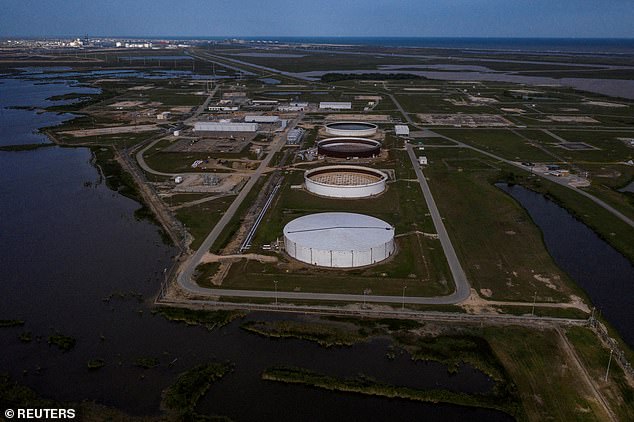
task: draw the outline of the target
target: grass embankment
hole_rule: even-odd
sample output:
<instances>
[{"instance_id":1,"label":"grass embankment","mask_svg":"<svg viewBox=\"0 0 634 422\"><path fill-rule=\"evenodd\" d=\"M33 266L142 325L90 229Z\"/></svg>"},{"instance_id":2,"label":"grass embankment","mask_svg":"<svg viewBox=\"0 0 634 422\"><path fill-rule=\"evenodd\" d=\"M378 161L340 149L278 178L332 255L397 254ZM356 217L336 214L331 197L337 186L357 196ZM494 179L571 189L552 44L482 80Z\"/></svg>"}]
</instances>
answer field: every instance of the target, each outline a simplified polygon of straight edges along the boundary
<instances>
[{"instance_id":1,"label":"grass embankment","mask_svg":"<svg viewBox=\"0 0 634 422\"><path fill-rule=\"evenodd\" d=\"M213 383L224 376L232 370L232 366L227 363L214 363L216 362L197 366L181 374L173 385L163 392L162 407L167 410L176 413L183 420L224 420L220 417L214 418L204 417L195 413L195 409L196 405L200 399L206 393Z\"/></svg>"},{"instance_id":2,"label":"grass embankment","mask_svg":"<svg viewBox=\"0 0 634 422\"><path fill-rule=\"evenodd\" d=\"M604 381L605 374L609 359L610 352L602 345L593 332L586 328L580 327L572 327L567 329L565 334L574 347L578 355L591 377L595 381L595 385L606 399L620 421L634 421L634 387L629 384L622 369L613 358L611 363L608 381Z\"/></svg>"},{"instance_id":3,"label":"grass embankment","mask_svg":"<svg viewBox=\"0 0 634 422\"><path fill-rule=\"evenodd\" d=\"M517 389L529 421L555 420L560 421L582 421L607 420L607 416L595 400L591 391L574 365L569 363L569 358L562 345L558 335L553 329L545 329L514 327L488 327L481 330L482 335L488 341L496 355L517 385Z\"/></svg>"},{"instance_id":4,"label":"grass embankment","mask_svg":"<svg viewBox=\"0 0 634 422\"><path fill-rule=\"evenodd\" d=\"M166 307L161 306L152 312L161 316L171 321L182 322L190 326L199 325L203 326L210 330L221 327L228 324L234 320L245 316L246 312L241 311L219 310L210 311L206 310L193 310L184 308Z\"/></svg>"},{"instance_id":5,"label":"grass embankment","mask_svg":"<svg viewBox=\"0 0 634 422\"><path fill-rule=\"evenodd\" d=\"M228 196L199 204L179 209L175 213L176 217L186 226L187 230L193 238L190 248L196 251L209 233L221 218L227 209L236 198L233 196Z\"/></svg>"},{"instance_id":6,"label":"grass embankment","mask_svg":"<svg viewBox=\"0 0 634 422\"><path fill-rule=\"evenodd\" d=\"M218 271L220 267L220 262L212 262L210 263L200 264L196 267L196 271L193 277L196 283L197 284L202 287L212 288L217 287L210 282L211 277L213 277Z\"/></svg>"},{"instance_id":7,"label":"grass embankment","mask_svg":"<svg viewBox=\"0 0 634 422\"><path fill-rule=\"evenodd\" d=\"M501 397L497 395L475 395L438 389L421 390L408 387L397 386L379 382L371 378L362 375L352 378L339 378L300 368L275 367L266 369L261 376L263 380L305 385L332 391L346 392L393 398L398 398L433 403L447 403L466 406L487 408L500 410L514 416L518 415L517 404L506 397Z\"/></svg>"},{"instance_id":8,"label":"grass embankment","mask_svg":"<svg viewBox=\"0 0 634 422\"><path fill-rule=\"evenodd\" d=\"M235 214L225 226L209 250L213 253L220 253L224 247L225 247L240 228L244 220L245 215L259 194L269 176L262 176L255 184L247 194L243 201L238 208Z\"/></svg>"},{"instance_id":9,"label":"grass embankment","mask_svg":"<svg viewBox=\"0 0 634 422\"><path fill-rule=\"evenodd\" d=\"M241 328L249 332L263 336L273 338L292 338L303 339L316 342L322 346L326 347L341 346L350 346L367 338L367 335L363 335L356 329L345 328L334 324L327 324L309 323L298 321L247 321L241 325Z\"/></svg>"},{"instance_id":10,"label":"grass embankment","mask_svg":"<svg viewBox=\"0 0 634 422\"><path fill-rule=\"evenodd\" d=\"M537 291L537 301L567 301L570 293L583 294L556 265L545 247L540 230L534 225L525 210L513 199L491 184L499 178L499 164L491 161L472 151L452 150L435 150L428 152L431 162L426 171L431 189L457 253L468 278L476 289L487 296L497 300L530 301ZM456 158L460 158L460 169L452 164ZM489 168L483 168L482 162L489 163Z\"/></svg>"},{"instance_id":11,"label":"grass embankment","mask_svg":"<svg viewBox=\"0 0 634 422\"><path fill-rule=\"evenodd\" d=\"M140 207L133 213L137 219L146 219L160 226L160 224L141 196L139 189L133 177L122 168L120 164L116 161L113 150L107 147L92 147L91 150L93 152L96 164L100 168L108 187L122 195L127 197L139 203ZM165 235L161 228L161 232L164 242L170 242L169 236Z\"/></svg>"}]
</instances>

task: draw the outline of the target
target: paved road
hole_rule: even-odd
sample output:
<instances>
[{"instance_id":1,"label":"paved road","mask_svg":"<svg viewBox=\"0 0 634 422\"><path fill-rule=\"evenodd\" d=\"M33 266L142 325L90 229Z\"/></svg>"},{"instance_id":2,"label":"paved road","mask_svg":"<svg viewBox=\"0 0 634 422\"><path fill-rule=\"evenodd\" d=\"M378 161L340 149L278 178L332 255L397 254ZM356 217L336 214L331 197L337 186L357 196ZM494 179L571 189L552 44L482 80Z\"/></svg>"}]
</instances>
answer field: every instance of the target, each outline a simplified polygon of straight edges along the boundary
<instances>
[{"instance_id":1,"label":"paved road","mask_svg":"<svg viewBox=\"0 0 634 422\"><path fill-rule=\"evenodd\" d=\"M587 192L567 184L567 182L557 177L544 174L536 174L539 176L565 187L573 190L589 199L609 212L630 226L634 228L634 221L613 207L596 197ZM530 171L530 168L524 166L520 163L505 159L499 156L478 148L461 142L447 136L437 134L437 136L453 142L459 146L470 149L505 163L521 169L525 171ZM418 129L427 129L420 126L415 122L411 118L396 99L393 94L386 94L390 97L408 123Z\"/></svg>"},{"instance_id":2,"label":"paved road","mask_svg":"<svg viewBox=\"0 0 634 422\"><path fill-rule=\"evenodd\" d=\"M468 281L454 249L441 217L430 189L426 179L418 163L418 160L411 144L407 144L406 148L411 161L414 168L426 202L448 263L456 288L455 292L451 295L445 297L445 299L451 300L455 303L461 302L467 299L470 294L470 285ZM452 302L443 302L447 304Z\"/></svg>"},{"instance_id":3,"label":"paved road","mask_svg":"<svg viewBox=\"0 0 634 422\"><path fill-rule=\"evenodd\" d=\"M279 152L285 144L285 137L280 133L272 144L269 152L255 172L251 176L236 198L225 212L217 224L211 231L198 249L188 260L182 267L180 272L177 277L178 284L184 289L192 293L207 295L220 294L212 289L203 288L197 285L192 279L193 274L197 266L219 236L227 224L229 223L248 194L267 168L275 153ZM303 116L302 114L288 125L288 130L291 130Z\"/></svg>"}]
</instances>

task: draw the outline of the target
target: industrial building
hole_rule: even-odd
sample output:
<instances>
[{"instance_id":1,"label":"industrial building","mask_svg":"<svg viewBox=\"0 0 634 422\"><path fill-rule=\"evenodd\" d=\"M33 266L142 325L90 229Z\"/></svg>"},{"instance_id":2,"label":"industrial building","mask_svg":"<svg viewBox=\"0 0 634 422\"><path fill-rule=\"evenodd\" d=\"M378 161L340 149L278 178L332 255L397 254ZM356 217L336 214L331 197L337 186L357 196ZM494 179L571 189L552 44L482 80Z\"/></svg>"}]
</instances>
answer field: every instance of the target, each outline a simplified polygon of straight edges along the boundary
<instances>
[{"instance_id":1,"label":"industrial building","mask_svg":"<svg viewBox=\"0 0 634 422\"><path fill-rule=\"evenodd\" d=\"M329 123L325 125L326 132L334 136L349 136L358 137L371 136L375 135L379 127L373 123L361 122L343 121L339 122Z\"/></svg>"},{"instance_id":2,"label":"industrial building","mask_svg":"<svg viewBox=\"0 0 634 422\"><path fill-rule=\"evenodd\" d=\"M304 177L306 190L317 195L335 198L365 198L381 194L386 188L387 175L381 171L371 168L359 166L339 165L337 166L326 166L313 169L306 171Z\"/></svg>"},{"instance_id":3,"label":"industrial building","mask_svg":"<svg viewBox=\"0 0 634 422\"><path fill-rule=\"evenodd\" d=\"M374 157L380 154L381 144L379 141L365 138L349 137L337 137L333 138L329 138L318 141L317 144L318 154L337 158Z\"/></svg>"},{"instance_id":4,"label":"industrial building","mask_svg":"<svg viewBox=\"0 0 634 422\"><path fill-rule=\"evenodd\" d=\"M383 261L392 255L395 250L394 235L394 227L377 218L361 214L338 212L328 212L308 215L292 220L283 229L285 251L293 258L315 266L335 268L350 268L370 265Z\"/></svg>"},{"instance_id":5,"label":"industrial building","mask_svg":"<svg viewBox=\"0 0 634 422\"><path fill-rule=\"evenodd\" d=\"M290 130L287 135L287 144L292 145L298 145L301 141L305 133L304 129L299 128L295 128L291 130Z\"/></svg>"},{"instance_id":6,"label":"industrial building","mask_svg":"<svg viewBox=\"0 0 634 422\"><path fill-rule=\"evenodd\" d=\"M398 136L404 136L408 137L410 135L410 131L408 126L406 125L395 125L395 134Z\"/></svg>"},{"instance_id":7,"label":"industrial building","mask_svg":"<svg viewBox=\"0 0 634 422\"><path fill-rule=\"evenodd\" d=\"M258 123L248 123L226 122L195 122L194 127L194 132L256 132L258 129Z\"/></svg>"},{"instance_id":8,"label":"industrial building","mask_svg":"<svg viewBox=\"0 0 634 422\"><path fill-rule=\"evenodd\" d=\"M279 116L273 116L251 115L247 115L244 117L244 121L246 122L265 123L269 124L273 123L277 123L281 120Z\"/></svg>"},{"instance_id":9,"label":"industrial building","mask_svg":"<svg viewBox=\"0 0 634 422\"><path fill-rule=\"evenodd\" d=\"M322 109L343 110L351 110L352 108L352 103L350 102L320 102L319 104L319 108Z\"/></svg>"}]
</instances>

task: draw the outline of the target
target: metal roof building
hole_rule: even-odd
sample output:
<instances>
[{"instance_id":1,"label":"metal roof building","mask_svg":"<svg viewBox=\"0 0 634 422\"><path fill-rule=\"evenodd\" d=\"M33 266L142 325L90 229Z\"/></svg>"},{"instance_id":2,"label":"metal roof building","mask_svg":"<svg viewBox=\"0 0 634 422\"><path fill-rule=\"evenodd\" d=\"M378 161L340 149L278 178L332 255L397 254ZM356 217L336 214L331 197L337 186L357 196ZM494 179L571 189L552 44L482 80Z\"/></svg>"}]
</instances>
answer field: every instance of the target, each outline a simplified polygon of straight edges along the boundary
<instances>
[{"instance_id":1,"label":"metal roof building","mask_svg":"<svg viewBox=\"0 0 634 422\"><path fill-rule=\"evenodd\" d=\"M273 116L251 115L247 115L243 118L245 122L268 123L276 123L280 121L280 117L278 116Z\"/></svg>"},{"instance_id":2,"label":"metal roof building","mask_svg":"<svg viewBox=\"0 0 634 422\"><path fill-rule=\"evenodd\" d=\"M374 264L386 259L394 253L394 228L387 223L377 218L361 214L338 212L329 212L308 215L292 220L283 228L285 251L292 257L300 261L313 265L325 267L344 268L358 267Z\"/></svg>"},{"instance_id":3,"label":"metal roof building","mask_svg":"<svg viewBox=\"0 0 634 422\"><path fill-rule=\"evenodd\" d=\"M350 102L320 102L319 104L319 108L322 109L348 110L352 109L352 103Z\"/></svg>"},{"instance_id":4,"label":"metal roof building","mask_svg":"<svg viewBox=\"0 0 634 422\"><path fill-rule=\"evenodd\" d=\"M410 135L410 131L408 126L406 125L395 125L395 134L398 136L408 136Z\"/></svg>"},{"instance_id":5,"label":"metal roof building","mask_svg":"<svg viewBox=\"0 0 634 422\"><path fill-rule=\"evenodd\" d=\"M225 122L195 122L194 127L194 132L256 132L258 128L258 123L247 123Z\"/></svg>"}]
</instances>

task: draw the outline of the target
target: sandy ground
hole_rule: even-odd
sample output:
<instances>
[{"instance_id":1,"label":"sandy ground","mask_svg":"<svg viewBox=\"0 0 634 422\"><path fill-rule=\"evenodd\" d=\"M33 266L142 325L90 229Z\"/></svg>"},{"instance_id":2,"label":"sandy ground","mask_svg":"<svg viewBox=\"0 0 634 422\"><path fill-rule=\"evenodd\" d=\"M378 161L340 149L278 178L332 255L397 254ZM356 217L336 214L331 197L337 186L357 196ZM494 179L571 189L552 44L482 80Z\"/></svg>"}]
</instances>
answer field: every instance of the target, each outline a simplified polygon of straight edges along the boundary
<instances>
[{"instance_id":1,"label":"sandy ground","mask_svg":"<svg viewBox=\"0 0 634 422\"><path fill-rule=\"evenodd\" d=\"M391 120L390 115L375 115L353 114L330 114L325 117L325 121L357 121L380 122L390 122Z\"/></svg>"},{"instance_id":2,"label":"sandy ground","mask_svg":"<svg viewBox=\"0 0 634 422\"><path fill-rule=\"evenodd\" d=\"M546 116L551 120L555 122L572 123L599 123L598 121L588 116L567 116L555 115Z\"/></svg>"},{"instance_id":3,"label":"sandy ground","mask_svg":"<svg viewBox=\"0 0 634 422\"><path fill-rule=\"evenodd\" d=\"M134 107L139 106L145 103L144 101L120 101L109 105L109 107Z\"/></svg>"},{"instance_id":4,"label":"sandy ground","mask_svg":"<svg viewBox=\"0 0 634 422\"><path fill-rule=\"evenodd\" d=\"M97 136L102 135L107 135L125 133L137 133L151 131L158 129L156 125L138 125L134 126L120 126L90 129L60 132L60 133L77 137Z\"/></svg>"}]
</instances>

